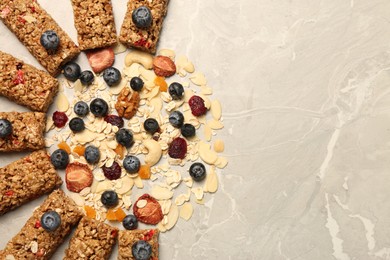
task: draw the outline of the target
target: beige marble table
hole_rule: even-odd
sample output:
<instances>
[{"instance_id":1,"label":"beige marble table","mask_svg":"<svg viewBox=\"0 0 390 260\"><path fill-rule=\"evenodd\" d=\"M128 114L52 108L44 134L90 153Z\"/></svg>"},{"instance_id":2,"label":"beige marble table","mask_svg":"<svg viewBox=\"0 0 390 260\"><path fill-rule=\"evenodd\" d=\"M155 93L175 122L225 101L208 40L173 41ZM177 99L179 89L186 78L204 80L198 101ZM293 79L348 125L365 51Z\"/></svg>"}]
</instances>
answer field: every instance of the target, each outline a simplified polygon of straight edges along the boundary
<instances>
[{"instance_id":1,"label":"beige marble table","mask_svg":"<svg viewBox=\"0 0 390 260\"><path fill-rule=\"evenodd\" d=\"M225 128L218 134L226 143L225 155L229 160L229 166L219 174L220 184L218 192L209 198L205 206L196 209L190 222L180 221L174 229L161 235L161 259L264 259L268 260L390 259L390 6L390 2L383 0L297 0L291 1L249 0L245 1L199 0L187 1L171 0L167 17L159 46L187 55L205 74L216 98L222 101ZM0 218L0 249L20 229L35 207L42 202L42 197ZM70 1L38 0L76 41ZM0 48L39 67L37 62L4 26L0 23ZM126 0L112 0L118 29L124 16ZM1 98L0 107L2 111L25 110ZM22 156L20 154L0 155L0 166ZM67 242L57 252L53 259L61 259ZM83 53L77 61L86 66L86 59Z\"/></svg>"}]
</instances>

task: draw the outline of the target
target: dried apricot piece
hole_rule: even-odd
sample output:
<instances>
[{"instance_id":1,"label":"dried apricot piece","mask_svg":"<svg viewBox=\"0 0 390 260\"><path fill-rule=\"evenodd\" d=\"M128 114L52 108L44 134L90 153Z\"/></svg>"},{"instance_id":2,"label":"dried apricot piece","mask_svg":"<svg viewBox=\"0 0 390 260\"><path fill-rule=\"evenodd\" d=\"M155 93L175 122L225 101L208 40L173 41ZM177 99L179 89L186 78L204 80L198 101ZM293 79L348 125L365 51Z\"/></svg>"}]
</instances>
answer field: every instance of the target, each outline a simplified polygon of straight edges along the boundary
<instances>
[{"instance_id":1,"label":"dried apricot piece","mask_svg":"<svg viewBox=\"0 0 390 260\"><path fill-rule=\"evenodd\" d=\"M140 178L143 179L150 179L151 175L151 170L149 165L145 164L146 165L141 165L141 166L138 172Z\"/></svg>"},{"instance_id":2,"label":"dried apricot piece","mask_svg":"<svg viewBox=\"0 0 390 260\"><path fill-rule=\"evenodd\" d=\"M164 77L160 77L158 76L154 79L154 83L158 86L159 86L160 91L166 92L168 88L168 86L166 82Z\"/></svg>"},{"instance_id":3,"label":"dried apricot piece","mask_svg":"<svg viewBox=\"0 0 390 260\"><path fill-rule=\"evenodd\" d=\"M85 151L85 147L80 145L76 146L73 150L73 152L74 152L80 156L83 156Z\"/></svg>"},{"instance_id":4,"label":"dried apricot piece","mask_svg":"<svg viewBox=\"0 0 390 260\"><path fill-rule=\"evenodd\" d=\"M120 222L122 222L125 217L126 217L126 213L120 208L118 208L115 212L116 220Z\"/></svg>"},{"instance_id":5,"label":"dried apricot piece","mask_svg":"<svg viewBox=\"0 0 390 260\"><path fill-rule=\"evenodd\" d=\"M69 154L71 153L71 149L68 144L64 141L63 141L58 144L58 148L64 150Z\"/></svg>"},{"instance_id":6,"label":"dried apricot piece","mask_svg":"<svg viewBox=\"0 0 390 260\"><path fill-rule=\"evenodd\" d=\"M111 221L115 221L117 219L115 213L113 209L109 209L107 212L106 217L107 220Z\"/></svg>"},{"instance_id":7,"label":"dried apricot piece","mask_svg":"<svg viewBox=\"0 0 390 260\"><path fill-rule=\"evenodd\" d=\"M95 209L90 206L86 205L85 204L84 209L85 211L87 216L92 219L95 219L96 217L96 213Z\"/></svg>"},{"instance_id":8,"label":"dried apricot piece","mask_svg":"<svg viewBox=\"0 0 390 260\"><path fill-rule=\"evenodd\" d=\"M118 144L114 151L115 151L116 154L118 154L119 158L122 159L124 158L124 153L126 149L125 147L119 144Z\"/></svg>"}]
</instances>

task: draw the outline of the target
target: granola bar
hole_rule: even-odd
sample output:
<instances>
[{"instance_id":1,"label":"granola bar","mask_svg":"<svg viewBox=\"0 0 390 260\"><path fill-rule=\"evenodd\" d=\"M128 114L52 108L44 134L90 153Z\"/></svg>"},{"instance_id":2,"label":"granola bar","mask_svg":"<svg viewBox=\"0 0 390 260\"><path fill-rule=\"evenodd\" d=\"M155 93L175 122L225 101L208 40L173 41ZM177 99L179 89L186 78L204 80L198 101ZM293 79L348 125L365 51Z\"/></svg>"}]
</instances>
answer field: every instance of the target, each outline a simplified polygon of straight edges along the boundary
<instances>
[{"instance_id":1,"label":"granola bar","mask_svg":"<svg viewBox=\"0 0 390 260\"><path fill-rule=\"evenodd\" d=\"M63 182L51 163L50 158L45 150L39 150L0 169L0 215L4 214L46 193L48 193L59 187Z\"/></svg>"},{"instance_id":2,"label":"granola bar","mask_svg":"<svg viewBox=\"0 0 390 260\"><path fill-rule=\"evenodd\" d=\"M0 152L20 151L27 150L36 150L41 149L45 147L44 137L43 133L45 129L46 117L44 113L36 112L0 112L0 119L6 119L10 121L13 129L12 134L8 137L4 138L0 138Z\"/></svg>"},{"instance_id":3,"label":"granola bar","mask_svg":"<svg viewBox=\"0 0 390 260\"><path fill-rule=\"evenodd\" d=\"M48 197L39 208L35 210L30 218L22 228L20 232L11 239L0 253L0 259L21 259L49 259L58 247L64 240L67 235L71 232L71 228L77 224L82 216L82 214L72 200L66 196L62 190L54 190ZM46 212L51 210L57 211L61 218L61 224L56 230L49 232L42 228L40 221L42 215Z\"/></svg>"},{"instance_id":4,"label":"granola bar","mask_svg":"<svg viewBox=\"0 0 390 260\"><path fill-rule=\"evenodd\" d=\"M151 245L152 249L152 254L150 258L151 260L158 259L158 250L159 246L158 242L159 230L157 229L149 229L145 230L119 230L119 243L118 260L134 260L135 258L132 253L132 245L140 240L145 240Z\"/></svg>"},{"instance_id":5,"label":"granola bar","mask_svg":"<svg viewBox=\"0 0 390 260\"><path fill-rule=\"evenodd\" d=\"M167 12L168 4L169 0L155 0L151 1L145 0L129 0L127 6L127 10L121 29L119 38L120 42L128 47L132 47L137 48L150 53L155 53L157 44L162 27L163 20ZM137 28L134 24L132 20L132 11L141 6L147 6L151 10L152 16L152 24L149 28L143 29Z\"/></svg>"},{"instance_id":6,"label":"granola bar","mask_svg":"<svg viewBox=\"0 0 390 260\"><path fill-rule=\"evenodd\" d=\"M78 43L81 50L93 49L111 46L117 42L116 31L111 0L72 0L72 4L74 13L74 22L78 35Z\"/></svg>"},{"instance_id":7,"label":"granola bar","mask_svg":"<svg viewBox=\"0 0 390 260\"><path fill-rule=\"evenodd\" d=\"M0 18L3 22L16 36L26 47L30 52L53 77L60 73L62 65L76 57L80 52L80 50L67 34L45 10L38 4L36 0L2 0L0 3ZM40 38L43 32L48 30L54 30L58 35L60 42L58 49L54 53L50 53L40 44Z\"/></svg>"},{"instance_id":8,"label":"granola bar","mask_svg":"<svg viewBox=\"0 0 390 260\"><path fill-rule=\"evenodd\" d=\"M54 97L58 90L59 85L58 80L52 77L46 72L24 63L23 61L16 58L9 54L0 51L0 95L4 96L13 101L21 105L23 105L35 111L46 112Z\"/></svg>"},{"instance_id":9,"label":"granola bar","mask_svg":"<svg viewBox=\"0 0 390 260\"><path fill-rule=\"evenodd\" d=\"M73 236L70 241L68 249L66 249L65 254L64 260L68 260L89 259L108 259L110 255L117 238L118 233L118 229L97 220L91 219L87 217L83 217L79 223L77 228Z\"/></svg>"}]
</instances>

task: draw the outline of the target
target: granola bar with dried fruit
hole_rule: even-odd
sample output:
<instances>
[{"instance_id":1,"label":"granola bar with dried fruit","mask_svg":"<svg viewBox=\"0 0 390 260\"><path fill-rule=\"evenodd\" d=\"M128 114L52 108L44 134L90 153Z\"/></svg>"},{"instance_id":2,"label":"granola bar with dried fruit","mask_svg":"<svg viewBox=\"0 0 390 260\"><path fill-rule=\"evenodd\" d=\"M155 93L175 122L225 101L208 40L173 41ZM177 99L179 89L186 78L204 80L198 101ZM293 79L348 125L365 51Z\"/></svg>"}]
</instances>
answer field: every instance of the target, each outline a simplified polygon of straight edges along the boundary
<instances>
[{"instance_id":1,"label":"granola bar with dried fruit","mask_svg":"<svg viewBox=\"0 0 390 260\"><path fill-rule=\"evenodd\" d=\"M151 253L149 259L154 260L158 260L159 250L159 242L158 244L159 230L157 229L149 229L145 230L119 230L118 248L119 246L118 255L118 260L133 260L138 259L133 256L134 249L132 248L136 248L139 241L145 241L146 246L150 249Z\"/></svg>"},{"instance_id":2,"label":"granola bar with dried fruit","mask_svg":"<svg viewBox=\"0 0 390 260\"><path fill-rule=\"evenodd\" d=\"M50 161L50 157L45 150L39 150L0 169L0 215L4 214L28 202L41 196L46 193L48 193L61 186L62 181Z\"/></svg>"},{"instance_id":3,"label":"granola bar with dried fruit","mask_svg":"<svg viewBox=\"0 0 390 260\"><path fill-rule=\"evenodd\" d=\"M52 76L58 75L61 71L61 67L67 62L75 58L80 52L79 48L77 46L68 35L46 11L40 6L36 0L4 0L0 2L0 18L3 22L25 46L30 52ZM43 33L50 30L54 31L58 37L59 41L58 47L55 52L46 50L41 42L41 39Z\"/></svg>"},{"instance_id":4,"label":"granola bar with dried fruit","mask_svg":"<svg viewBox=\"0 0 390 260\"><path fill-rule=\"evenodd\" d=\"M15 259L49 259L60 245L64 242L65 238L71 231L72 227L76 225L82 217L82 213L78 209L74 202L70 198L66 196L62 190L54 190L48 197L41 206L36 209L33 214L22 228L20 232L13 237L7 244L5 248L0 253L0 259L6 259L6 257L12 257ZM41 219L45 212L56 211L60 218L60 225L55 230L50 232L42 227Z\"/></svg>"},{"instance_id":5,"label":"granola bar with dried fruit","mask_svg":"<svg viewBox=\"0 0 390 260\"><path fill-rule=\"evenodd\" d=\"M13 101L19 104L27 107L34 111L46 112L58 90L59 85L58 80L49 75L47 72L40 70L16 58L9 54L0 51L0 95L4 96Z\"/></svg>"}]
</instances>

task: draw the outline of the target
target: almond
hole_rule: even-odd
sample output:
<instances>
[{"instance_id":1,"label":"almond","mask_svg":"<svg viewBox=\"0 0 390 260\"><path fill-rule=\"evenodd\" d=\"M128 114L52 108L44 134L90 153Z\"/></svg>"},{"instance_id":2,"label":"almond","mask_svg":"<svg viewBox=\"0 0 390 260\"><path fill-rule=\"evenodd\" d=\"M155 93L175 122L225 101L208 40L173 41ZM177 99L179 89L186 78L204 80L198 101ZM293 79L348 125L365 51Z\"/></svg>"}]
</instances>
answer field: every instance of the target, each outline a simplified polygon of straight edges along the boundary
<instances>
[{"instance_id":1,"label":"almond","mask_svg":"<svg viewBox=\"0 0 390 260\"><path fill-rule=\"evenodd\" d=\"M153 61L153 68L156 75L162 77L169 77L175 74L176 72L176 66L172 60L168 57L164 56L159 55L161 56L156 56Z\"/></svg>"},{"instance_id":2,"label":"almond","mask_svg":"<svg viewBox=\"0 0 390 260\"><path fill-rule=\"evenodd\" d=\"M161 207L157 200L148 194L145 194L138 198L138 200L134 203L133 208L133 212L137 219L142 223L155 225L159 223L163 218L163 215ZM140 202L141 201L146 201L146 204L145 202L141 203L143 207L139 207L138 202Z\"/></svg>"},{"instance_id":3,"label":"almond","mask_svg":"<svg viewBox=\"0 0 390 260\"><path fill-rule=\"evenodd\" d=\"M66 171L66 184L69 191L75 192L77 193L84 189L84 188L92 186L93 176L91 169L85 164L84 164L76 162L75 163L71 163L67 166Z\"/></svg>"}]
</instances>

